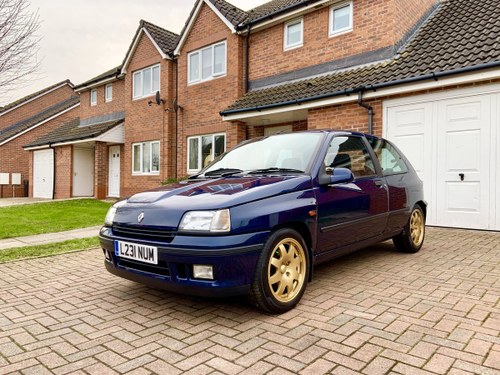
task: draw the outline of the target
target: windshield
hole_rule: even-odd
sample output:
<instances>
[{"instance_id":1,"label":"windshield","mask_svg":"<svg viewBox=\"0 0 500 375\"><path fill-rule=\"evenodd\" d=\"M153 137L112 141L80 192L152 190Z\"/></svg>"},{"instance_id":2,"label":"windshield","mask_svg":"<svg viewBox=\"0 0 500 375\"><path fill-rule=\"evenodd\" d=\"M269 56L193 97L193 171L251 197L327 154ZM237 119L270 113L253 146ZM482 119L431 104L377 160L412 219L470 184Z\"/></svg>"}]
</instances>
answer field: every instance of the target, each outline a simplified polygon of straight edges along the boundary
<instances>
[{"instance_id":1,"label":"windshield","mask_svg":"<svg viewBox=\"0 0 500 375\"><path fill-rule=\"evenodd\" d=\"M286 134L275 135L251 141L236 148L224 155L219 159L202 172L206 175L221 173L253 172L276 172L287 171L299 173L307 171L309 169L316 150L323 137L323 133L292 133Z\"/></svg>"}]
</instances>

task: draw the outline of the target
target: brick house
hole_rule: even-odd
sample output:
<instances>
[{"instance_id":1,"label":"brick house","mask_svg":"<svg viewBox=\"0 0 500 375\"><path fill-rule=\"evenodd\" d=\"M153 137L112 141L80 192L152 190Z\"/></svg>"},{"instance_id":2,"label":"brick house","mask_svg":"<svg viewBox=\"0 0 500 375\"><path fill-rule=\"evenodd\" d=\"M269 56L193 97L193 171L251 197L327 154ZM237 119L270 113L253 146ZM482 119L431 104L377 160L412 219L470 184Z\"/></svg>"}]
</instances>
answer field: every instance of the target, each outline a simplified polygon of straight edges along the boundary
<instances>
[{"instance_id":1,"label":"brick house","mask_svg":"<svg viewBox=\"0 0 500 375\"><path fill-rule=\"evenodd\" d=\"M500 50L498 46L499 12L497 1L437 0L274 0L248 11L241 10L223 0L197 0L180 36L143 22L115 79L123 81L124 99L124 138L119 150L122 155L120 196L156 186L166 178L195 173L216 156L245 139L285 131L332 128L370 132L393 140L407 154L423 180L429 205L428 223L435 225L500 230L500 199L496 198L500 189L500 154L495 151L500 144ZM159 65L160 96L157 101L152 91L145 97L134 97L134 77L150 77L145 71ZM77 88L82 96L82 104L88 101L86 88L100 90L105 82Z\"/></svg>"},{"instance_id":2,"label":"brick house","mask_svg":"<svg viewBox=\"0 0 500 375\"><path fill-rule=\"evenodd\" d=\"M172 107L175 85L172 53L179 36L142 20L122 65L76 86L75 90L80 96L81 103L79 117L66 123L25 146L25 150L32 151L34 155L45 152L50 148L55 149L55 198L92 196L99 198L126 196L139 191L156 187L165 179L173 174L175 151L173 125L175 118Z\"/></svg>"},{"instance_id":3,"label":"brick house","mask_svg":"<svg viewBox=\"0 0 500 375\"><path fill-rule=\"evenodd\" d=\"M32 161L29 153L23 150L24 145L35 140L47 132L57 128L61 123L75 117L79 106L79 99L73 90L73 84L67 80L58 83L4 106L0 110L0 198L7 197L21 197L25 195L24 188L24 181L28 182L30 191L33 189L33 179L37 179L39 188L48 184L43 181L44 177L38 174L34 176L30 175ZM44 162L38 158L36 162Z\"/></svg>"}]
</instances>

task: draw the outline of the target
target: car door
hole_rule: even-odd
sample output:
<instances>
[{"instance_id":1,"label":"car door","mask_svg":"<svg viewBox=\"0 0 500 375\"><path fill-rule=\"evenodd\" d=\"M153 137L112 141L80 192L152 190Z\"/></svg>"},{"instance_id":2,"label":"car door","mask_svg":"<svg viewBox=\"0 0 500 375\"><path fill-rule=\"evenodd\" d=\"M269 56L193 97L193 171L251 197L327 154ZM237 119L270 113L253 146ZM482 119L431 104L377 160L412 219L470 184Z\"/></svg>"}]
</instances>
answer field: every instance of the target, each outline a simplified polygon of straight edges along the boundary
<instances>
[{"instance_id":1,"label":"car door","mask_svg":"<svg viewBox=\"0 0 500 375\"><path fill-rule=\"evenodd\" d=\"M349 168L354 174L354 182L340 184L319 186L316 192L318 208L318 220L317 253L325 252L360 242L377 236L383 233L385 229L388 211L388 191L384 178L378 175L367 143L362 136L350 135L339 135L333 137L324 157L324 168Z\"/></svg>"}]
</instances>

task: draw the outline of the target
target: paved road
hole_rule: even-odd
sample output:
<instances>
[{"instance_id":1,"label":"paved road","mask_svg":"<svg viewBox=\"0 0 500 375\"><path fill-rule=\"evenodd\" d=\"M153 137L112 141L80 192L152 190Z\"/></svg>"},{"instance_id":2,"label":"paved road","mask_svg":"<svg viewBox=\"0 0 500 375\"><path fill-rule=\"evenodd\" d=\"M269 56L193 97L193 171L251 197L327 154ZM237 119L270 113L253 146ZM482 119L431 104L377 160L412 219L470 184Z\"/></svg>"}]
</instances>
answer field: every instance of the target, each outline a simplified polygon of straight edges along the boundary
<instances>
[{"instance_id":1,"label":"paved road","mask_svg":"<svg viewBox=\"0 0 500 375\"><path fill-rule=\"evenodd\" d=\"M430 228L423 251L414 255L403 255L395 252L388 242L319 267L300 305L290 312L277 317L261 314L240 298L213 301L176 295L151 289L107 274L102 265L102 252L96 250L0 265L0 374L19 372L25 374L65 373L96 374L129 373L133 374L220 373L229 374L288 373L319 374L329 372L336 374L439 374L500 374L500 233L467 231Z\"/></svg>"}]
</instances>

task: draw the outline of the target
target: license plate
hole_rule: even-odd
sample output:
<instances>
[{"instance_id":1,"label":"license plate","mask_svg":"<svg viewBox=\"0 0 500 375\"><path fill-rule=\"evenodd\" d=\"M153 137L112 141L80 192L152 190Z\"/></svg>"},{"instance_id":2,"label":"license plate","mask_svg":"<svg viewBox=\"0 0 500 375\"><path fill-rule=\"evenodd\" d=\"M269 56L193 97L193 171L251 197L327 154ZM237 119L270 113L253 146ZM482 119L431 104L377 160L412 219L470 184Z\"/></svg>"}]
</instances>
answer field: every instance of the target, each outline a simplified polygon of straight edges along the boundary
<instances>
[{"instance_id":1,"label":"license plate","mask_svg":"<svg viewBox=\"0 0 500 375\"><path fill-rule=\"evenodd\" d=\"M158 252L157 247L121 241L115 241L115 255L120 257L134 260L147 263L154 264L158 264Z\"/></svg>"}]
</instances>

